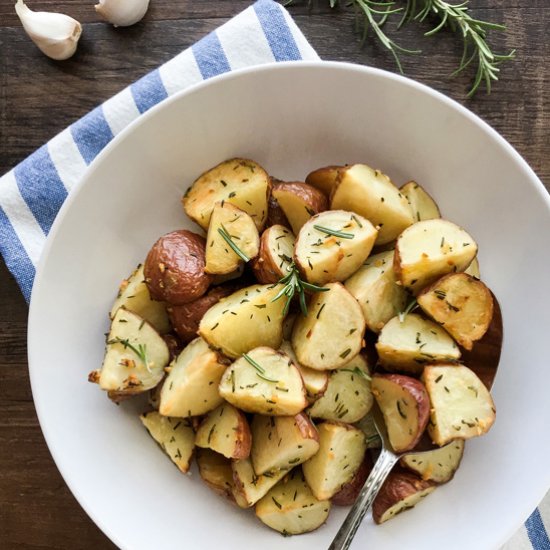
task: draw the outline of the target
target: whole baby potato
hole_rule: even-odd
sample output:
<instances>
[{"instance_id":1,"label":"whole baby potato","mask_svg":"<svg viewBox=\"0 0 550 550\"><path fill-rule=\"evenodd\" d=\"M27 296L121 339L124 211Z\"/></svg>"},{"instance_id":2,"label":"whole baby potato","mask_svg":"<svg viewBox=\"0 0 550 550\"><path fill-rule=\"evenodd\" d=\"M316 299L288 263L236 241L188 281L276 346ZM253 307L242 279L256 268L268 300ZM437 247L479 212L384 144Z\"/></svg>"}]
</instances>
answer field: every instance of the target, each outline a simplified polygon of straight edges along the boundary
<instances>
[{"instance_id":1,"label":"whole baby potato","mask_svg":"<svg viewBox=\"0 0 550 550\"><path fill-rule=\"evenodd\" d=\"M211 276L204 272L205 262L205 248L206 242L203 237L188 230L178 230L167 234L157 240L148 254L144 264L144 274L146 284L153 299L166 302L173 305L181 305L195 300L203 295L207 290L212 280Z\"/></svg>"}]
</instances>

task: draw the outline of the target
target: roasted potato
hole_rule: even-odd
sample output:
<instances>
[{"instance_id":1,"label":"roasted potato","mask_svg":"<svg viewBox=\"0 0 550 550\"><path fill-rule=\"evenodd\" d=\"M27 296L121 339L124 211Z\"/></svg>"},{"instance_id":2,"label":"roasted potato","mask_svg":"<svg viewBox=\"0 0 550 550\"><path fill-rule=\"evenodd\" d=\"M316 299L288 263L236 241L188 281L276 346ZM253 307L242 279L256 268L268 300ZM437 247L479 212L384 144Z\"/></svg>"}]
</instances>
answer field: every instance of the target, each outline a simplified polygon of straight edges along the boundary
<instances>
[{"instance_id":1,"label":"roasted potato","mask_svg":"<svg viewBox=\"0 0 550 550\"><path fill-rule=\"evenodd\" d=\"M267 347L258 347L236 360L225 372L219 386L220 395L235 406L247 412L270 415L295 415L305 409L308 403L302 378L297 368L289 357L283 353Z\"/></svg>"},{"instance_id":2,"label":"roasted potato","mask_svg":"<svg viewBox=\"0 0 550 550\"><path fill-rule=\"evenodd\" d=\"M187 417L203 415L221 405L223 401L218 389L219 383L228 363L216 352L210 349L205 341L199 337L190 343L170 365L170 370L161 390L159 412L163 415L181 417Z\"/></svg>"},{"instance_id":3,"label":"roasted potato","mask_svg":"<svg viewBox=\"0 0 550 550\"><path fill-rule=\"evenodd\" d=\"M493 400L488 390L474 372L462 365L441 364L425 367L421 378L424 383L431 402L430 421L428 425L428 432L433 442L441 447L454 439L467 439L479 436L489 431L495 420L496 412Z\"/></svg>"},{"instance_id":4,"label":"roasted potato","mask_svg":"<svg viewBox=\"0 0 550 550\"><path fill-rule=\"evenodd\" d=\"M256 505L255 511L258 518L269 527L285 535L301 534L315 530L325 522L329 514L331 506L330 501L319 501L313 494L305 480L300 469L295 469L286 476L273 487Z\"/></svg>"},{"instance_id":5,"label":"roasted potato","mask_svg":"<svg viewBox=\"0 0 550 550\"><path fill-rule=\"evenodd\" d=\"M345 167L332 165L317 169L309 173L305 179L306 183L316 188L329 197L333 189L337 184L340 173Z\"/></svg>"},{"instance_id":6,"label":"roasted potato","mask_svg":"<svg viewBox=\"0 0 550 550\"><path fill-rule=\"evenodd\" d=\"M289 341L284 340L279 349L291 358L293 362L299 370L303 380L307 395L308 401L313 402L324 394L328 386L329 376L326 371L321 371L302 366L298 361L291 345Z\"/></svg>"},{"instance_id":7,"label":"roasted potato","mask_svg":"<svg viewBox=\"0 0 550 550\"><path fill-rule=\"evenodd\" d=\"M342 368L330 372L328 385L323 395L315 401L308 411L311 417L315 418L352 423L357 422L367 414L372 407L373 399L371 391L371 382L368 365L364 357L359 354Z\"/></svg>"},{"instance_id":8,"label":"roasted potato","mask_svg":"<svg viewBox=\"0 0 550 550\"><path fill-rule=\"evenodd\" d=\"M350 506L354 504L366 481L373 467L373 462L368 452L366 452L363 461L355 473L352 479L341 488L331 499L332 503L339 506Z\"/></svg>"},{"instance_id":9,"label":"roasted potato","mask_svg":"<svg viewBox=\"0 0 550 550\"><path fill-rule=\"evenodd\" d=\"M332 191L330 202L330 208L336 210L346 210L358 213L379 229L375 244L381 245L394 240L400 233L414 222L413 216L408 201L386 175L381 172L363 164L356 164L345 168L340 173L337 184Z\"/></svg>"},{"instance_id":10,"label":"roasted potato","mask_svg":"<svg viewBox=\"0 0 550 550\"><path fill-rule=\"evenodd\" d=\"M242 508L247 508L252 506L259 500L283 477L288 474L288 470L282 470L274 472L267 472L262 475L258 475L254 470L251 460L247 458L248 459L232 460L233 484L233 496L238 505Z\"/></svg>"},{"instance_id":11,"label":"roasted potato","mask_svg":"<svg viewBox=\"0 0 550 550\"><path fill-rule=\"evenodd\" d=\"M204 271L205 265L205 240L202 236L187 230L180 230L169 233L158 239L149 252L145 261L144 268L145 282L153 299L176 305L184 304L192 301L204 295L211 283L211 276Z\"/></svg>"},{"instance_id":12,"label":"roasted potato","mask_svg":"<svg viewBox=\"0 0 550 550\"><path fill-rule=\"evenodd\" d=\"M396 244L394 259L394 268L398 281L415 294L445 274L452 272L463 272L477 255L477 245L471 236L463 229L449 221L441 219L433 219L416 223L401 233Z\"/></svg>"},{"instance_id":13,"label":"roasted potato","mask_svg":"<svg viewBox=\"0 0 550 550\"><path fill-rule=\"evenodd\" d=\"M447 482L451 480L459 466L464 452L464 440L454 440L442 447L433 450L418 454L408 454L401 458L399 464L403 467L414 472L425 480L432 481L439 484Z\"/></svg>"},{"instance_id":14,"label":"roasted potato","mask_svg":"<svg viewBox=\"0 0 550 550\"><path fill-rule=\"evenodd\" d=\"M293 416L269 416L255 415L251 424L252 440L251 458L255 473L259 475L282 470L289 470L313 456L319 449L319 438L317 430L308 416L303 413Z\"/></svg>"},{"instance_id":15,"label":"roasted potato","mask_svg":"<svg viewBox=\"0 0 550 550\"><path fill-rule=\"evenodd\" d=\"M367 327L378 334L385 324L398 313L404 310L407 302L408 294L402 286L396 284L393 262L394 250L371 255L364 263L344 284L346 288L356 299L359 303L363 312Z\"/></svg>"},{"instance_id":16,"label":"roasted potato","mask_svg":"<svg viewBox=\"0 0 550 550\"><path fill-rule=\"evenodd\" d=\"M294 234L298 234L303 225L314 215L327 210L328 206L328 201L326 196L319 190L306 183L300 182L282 182L274 185L272 191L272 195L280 206L290 224Z\"/></svg>"},{"instance_id":17,"label":"roasted potato","mask_svg":"<svg viewBox=\"0 0 550 550\"><path fill-rule=\"evenodd\" d=\"M440 361L457 361L460 357L460 350L454 341L445 330L435 323L416 314L409 313L402 319L395 317L386 324L380 333L376 346L380 363L386 370L397 371L404 371L415 374L420 374L425 364Z\"/></svg>"},{"instance_id":18,"label":"roasted potato","mask_svg":"<svg viewBox=\"0 0 550 550\"><path fill-rule=\"evenodd\" d=\"M189 342L197 337L200 322L205 313L222 298L226 297L236 290L230 285L211 287L205 295L191 302L177 306L168 306L167 311L174 330L185 344Z\"/></svg>"},{"instance_id":19,"label":"roasted potato","mask_svg":"<svg viewBox=\"0 0 550 550\"><path fill-rule=\"evenodd\" d=\"M169 360L169 351L165 342L152 326L139 316L120 307L112 321L110 331L107 336L106 350L101 370L92 371L89 376L89 382L98 383L101 389L112 392L112 396L118 399L124 395L133 395L144 392L156 386L164 376L164 369L167 365Z\"/></svg>"},{"instance_id":20,"label":"roasted potato","mask_svg":"<svg viewBox=\"0 0 550 550\"><path fill-rule=\"evenodd\" d=\"M465 273L477 279L480 279L480 270L478 258L477 257L473 259L471 263L468 267L464 272Z\"/></svg>"},{"instance_id":21,"label":"roasted potato","mask_svg":"<svg viewBox=\"0 0 550 550\"><path fill-rule=\"evenodd\" d=\"M420 221L439 218L441 217L439 209L432 197L417 183L411 180L400 188L401 193L407 198L413 214L414 221Z\"/></svg>"},{"instance_id":22,"label":"roasted potato","mask_svg":"<svg viewBox=\"0 0 550 550\"><path fill-rule=\"evenodd\" d=\"M185 473L189 470L194 451L195 433L190 423L183 419L166 417L161 415L155 411L145 413L140 416L141 421L152 437L180 470Z\"/></svg>"},{"instance_id":23,"label":"roasted potato","mask_svg":"<svg viewBox=\"0 0 550 550\"><path fill-rule=\"evenodd\" d=\"M464 273L454 273L443 277L421 292L417 298L418 303L424 312L442 326L462 346L468 350L472 350L474 343L482 338L489 328L493 315L493 298L491 292L482 281Z\"/></svg>"},{"instance_id":24,"label":"roasted potato","mask_svg":"<svg viewBox=\"0 0 550 550\"><path fill-rule=\"evenodd\" d=\"M199 447L208 448L221 454L227 458L243 459L249 457L251 446L251 432L245 415L239 410L228 403L223 403L217 408L207 414L201 423L196 433L195 445Z\"/></svg>"},{"instance_id":25,"label":"roasted potato","mask_svg":"<svg viewBox=\"0 0 550 550\"><path fill-rule=\"evenodd\" d=\"M435 483L427 480L422 480L412 473L399 469L394 469L387 478L373 502L372 509L373 520L376 524L380 524L394 517L398 514L413 507L436 488Z\"/></svg>"},{"instance_id":26,"label":"roasted potato","mask_svg":"<svg viewBox=\"0 0 550 550\"><path fill-rule=\"evenodd\" d=\"M283 211L275 198L271 194L268 201L268 212L266 226L269 227L275 225L281 225L286 228L290 229L290 224L287 219ZM273 178L271 178L273 185Z\"/></svg>"},{"instance_id":27,"label":"roasted potato","mask_svg":"<svg viewBox=\"0 0 550 550\"><path fill-rule=\"evenodd\" d=\"M280 285L253 285L240 290L221 300L207 311L201 320L199 327L199 333L208 343L212 347L219 350L230 358L236 358L256 347L263 346L278 348L282 341L283 312L285 304L284 298L273 301L280 291Z\"/></svg>"},{"instance_id":28,"label":"roasted potato","mask_svg":"<svg viewBox=\"0 0 550 550\"><path fill-rule=\"evenodd\" d=\"M383 415L388 435L388 439L395 453L400 453L413 449L420 439L427 425L430 414L430 401L426 389L422 383L416 379L405 375L397 374L375 374L372 379L372 392Z\"/></svg>"},{"instance_id":29,"label":"roasted potato","mask_svg":"<svg viewBox=\"0 0 550 550\"><path fill-rule=\"evenodd\" d=\"M218 453L206 448L199 448L197 453L196 460L200 476L206 484L216 493L234 502L233 491L234 486L233 479L233 473L231 465L231 460Z\"/></svg>"},{"instance_id":30,"label":"roasted potato","mask_svg":"<svg viewBox=\"0 0 550 550\"><path fill-rule=\"evenodd\" d=\"M141 263L128 278L122 281L117 297L112 307L110 314L111 321L120 307L124 307L126 310L134 312L149 323L162 335L170 332L171 326L166 309L166 305L162 302L151 299L149 291L144 280L144 269Z\"/></svg>"},{"instance_id":31,"label":"roasted potato","mask_svg":"<svg viewBox=\"0 0 550 550\"><path fill-rule=\"evenodd\" d=\"M305 223L299 233L295 244L294 261L300 272L303 279L312 284L323 285L329 282L343 281L353 274L363 263L369 255L377 235L376 230L370 222L364 218L351 212L340 210L331 210L314 216Z\"/></svg>"},{"instance_id":32,"label":"roasted potato","mask_svg":"<svg viewBox=\"0 0 550 550\"><path fill-rule=\"evenodd\" d=\"M366 450L366 444L363 432L357 428L348 424L331 422L323 422L317 426L319 434L319 452L302 465L304 476L315 497L320 500L328 500L351 481L363 461Z\"/></svg>"},{"instance_id":33,"label":"roasted potato","mask_svg":"<svg viewBox=\"0 0 550 550\"><path fill-rule=\"evenodd\" d=\"M234 205L220 202L215 205L212 211L206 242L206 258L205 272L214 275L224 275L235 272L243 262L247 262L257 256L259 249L259 234L254 221L247 213Z\"/></svg>"},{"instance_id":34,"label":"roasted potato","mask_svg":"<svg viewBox=\"0 0 550 550\"><path fill-rule=\"evenodd\" d=\"M272 284L276 283L289 272L287 270L291 263L294 251L295 237L289 229L281 225L273 225L265 230L262 234L260 241L259 252L256 258L252 263L252 267L257 280L263 284Z\"/></svg>"},{"instance_id":35,"label":"roasted potato","mask_svg":"<svg viewBox=\"0 0 550 550\"><path fill-rule=\"evenodd\" d=\"M204 229L208 229L213 208L216 203L221 201L228 202L247 212L254 220L258 231L262 229L267 218L267 203L270 192L271 184L270 177L260 165L249 159L235 158L223 162L201 175L186 192L182 200L183 206L187 215Z\"/></svg>"},{"instance_id":36,"label":"roasted potato","mask_svg":"<svg viewBox=\"0 0 550 550\"><path fill-rule=\"evenodd\" d=\"M332 370L342 367L358 354L362 346L362 341L365 328L365 322L360 306L353 296L339 283L332 283L327 285L328 291L315 293L312 297L309 304L307 316L299 316L294 325L291 343L300 364L316 370Z\"/></svg>"}]
</instances>

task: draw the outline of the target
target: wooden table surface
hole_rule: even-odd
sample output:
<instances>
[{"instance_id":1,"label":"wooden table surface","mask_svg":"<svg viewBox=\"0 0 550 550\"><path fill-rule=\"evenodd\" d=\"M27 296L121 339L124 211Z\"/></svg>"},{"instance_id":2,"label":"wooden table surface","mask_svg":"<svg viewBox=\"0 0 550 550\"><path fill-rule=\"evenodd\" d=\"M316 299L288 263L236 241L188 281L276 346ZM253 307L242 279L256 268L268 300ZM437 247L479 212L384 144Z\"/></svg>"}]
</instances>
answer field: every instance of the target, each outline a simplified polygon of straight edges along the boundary
<instances>
[{"instance_id":1,"label":"wooden table surface","mask_svg":"<svg viewBox=\"0 0 550 550\"><path fill-rule=\"evenodd\" d=\"M141 23L131 28L117 29L97 20L91 0L29 0L30 8L63 11L84 23L84 31L78 52L71 60L61 63L53 62L41 55L23 32L13 8L14 0L0 0L0 174L4 173L59 131L131 82L170 58L249 5L249 0L177 0L152 0L149 12ZM0 548L83 549L115 548L85 514L69 491L55 466L42 436L33 404L27 368L26 341L27 307L14 281L0 259ZM517 59L502 66L502 75L490 96L480 93L472 100L465 100L470 75L452 79L447 76L455 69L461 53L459 42L446 32L424 40L421 33L430 28L428 24L414 24L393 35L404 46L421 46L424 53L402 59L406 74L443 92L466 105L500 132L523 156L547 186L550 182L550 117L548 60L550 56L550 2L546 0L470 0L476 16L508 25L508 32L494 35L492 43L505 50L517 48ZM289 9L302 31L323 59L355 62L395 71L394 62L385 50L369 41L362 48L353 32L354 14L347 8L331 10L327 1L315 2L309 11L306 2L296 1Z\"/></svg>"}]
</instances>

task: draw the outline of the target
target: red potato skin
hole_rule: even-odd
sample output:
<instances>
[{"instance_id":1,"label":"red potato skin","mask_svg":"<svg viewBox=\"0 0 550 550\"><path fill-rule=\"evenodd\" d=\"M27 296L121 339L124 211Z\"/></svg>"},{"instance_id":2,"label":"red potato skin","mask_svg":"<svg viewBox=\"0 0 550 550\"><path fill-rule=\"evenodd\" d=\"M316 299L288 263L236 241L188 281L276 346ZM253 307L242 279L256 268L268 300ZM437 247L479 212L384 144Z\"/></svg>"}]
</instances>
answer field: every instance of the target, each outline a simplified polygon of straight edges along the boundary
<instances>
[{"instance_id":1,"label":"red potato skin","mask_svg":"<svg viewBox=\"0 0 550 550\"><path fill-rule=\"evenodd\" d=\"M398 467L391 472L381 488L372 505L372 511L373 519L376 524L380 524L383 514L390 508L407 497L431 487L437 486L434 482L423 480L414 474Z\"/></svg>"},{"instance_id":2,"label":"red potato skin","mask_svg":"<svg viewBox=\"0 0 550 550\"><path fill-rule=\"evenodd\" d=\"M200 321L208 309L217 303L220 299L229 295L236 289L232 285L211 288L207 294L189 303L177 306L168 306L167 311L174 330L185 345L198 336L198 330Z\"/></svg>"},{"instance_id":3,"label":"red potato skin","mask_svg":"<svg viewBox=\"0 0 550 550\"><path fill-rule=\"evenodd\" d=\"M170 333L161 336L167 345L169 352L170 359L169 360L170 362L174 360L179 354L183 348L182 343L176 334Z\"/></svg>"},{"instance_id":4,"label":"red potato skin","mask_svg":"<svg viewBox=\"0 0 550 550\"><path fill-rule=\"evenodd\" d=\"M321 191L329 196L332 190L335 186L338 180L342 166L331 165L313 171L307 175L305 182Z\"/></svg>"},{"instance_id":5,"label":"red potato skin","mask_svg":"<svg viewBox=\"0 0 550 550\"><path fill-rule=\"evenodd\" d=\"M235 448L232 457L234 459L241 459L248 458L251 450L252 438L248 421L244 413L239 410L237 410L239 418L237 428L235 431Z\"/></svg>"},{"instance_id":6,"label":"red potato skin","mask_svg":"<svg viewBox=\"0 0 550 550\"><path fill-rule=\"evenodd\" d=\"M284 182L273 185L272 194L276 200L278 192L284 192L295 195L305 203L311 211L312 216L316 214L327 210L329 206L327 196L322 192L316 188L304 182Z\"/></svg>"},{"instance_id":7,"label":"red potato skin","mask_svg":"<svg viewBox=\"0 0 550 550\"><path fill-rule=\"evenodd\" d=\"M271 227L263 231L260 241L259 253L252 263L253 272L258 282L262 284L276 284L284 275L278 265L275 261L269 249L269 234Z\"/></svg>"},{"instance_id":8,"label":"red potato skin","mask_svg":"<svg viewBox=\"0 0 550 550\"><path fill-rule=\"evenodd\" d=\"M421 439L429 420L430 412L430 402L428 394L423 383L416 379L409 376L398 374L375 374L373 377L373 395L378 402L376 394L376 379L384 379L402 387L409 393L417 405L418 427L418 432L410 444L406 449L395 449L396 452L404 452L413 449Z\"/></svg>"},{"instance_id":9,"label":"red potato skin","mask_svg":"<svg viewBox=\"0 0 550 550\"><path fill-rule=\"evenodd\" d=\"M369 453L367 452L361 464L351 480L342 487L331 499L332 503L339 506L348 506L353 505L362 489L373 467L372 459Z\"/></svg>"},{"instance_id":10,"label":"red potato skin","mask_svg":"<svg viewBox=\"0 0 550 550\"><path fill-rule=\"evenodd\" d=\"M301 434L304 439L308 439L312 440L319 441L319 435L317 430L310 418L306 413L302 412L294 417L296 425Z\"/></svg>"},{"instance_id":11,"label":"red potato skin","mask_svg":"<svg viewBox=\"0 0 550 550\"><path fill-rule=\"evenodd\" d=\"M149 252L144 264L145 281L153 300L164 301L172 305L182 305L193 301L205 294L212 281L212 277L204 272L205 264L205 251L206 241L202 236L187 230L180 230L169 233L158 239Z\"/></svg>"},{"instance_id":12,"label":"red potato skin","mask_svg":"<svg viewBox=\"0 0 550 550\"><path fill-rule=\"evenodd\" d=\"M272 196L270 196L268 202L267 226L269 227L273 225L282 225L290 229L290 225L284 213L276 199Z\"/></svg>"}]
</instances>

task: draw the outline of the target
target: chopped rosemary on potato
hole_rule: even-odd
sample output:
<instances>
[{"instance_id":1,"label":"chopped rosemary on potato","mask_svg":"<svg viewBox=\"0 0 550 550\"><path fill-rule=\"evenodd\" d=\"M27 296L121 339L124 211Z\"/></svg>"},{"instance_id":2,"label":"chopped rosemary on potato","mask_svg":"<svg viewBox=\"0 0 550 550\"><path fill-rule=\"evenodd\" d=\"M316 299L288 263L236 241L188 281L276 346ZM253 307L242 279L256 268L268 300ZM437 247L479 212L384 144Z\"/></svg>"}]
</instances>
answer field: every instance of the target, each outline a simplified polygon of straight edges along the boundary
<instances>
[{"instance_id":1,"label":"chopped rosemary on potato","mask_svg":"<svg viewBox=\"0 0 550 550\"><path fill-rule=\"evenodd\" d=\"M137 347L130 343L128 339L123 339L119 337L107 341L107 344L113 344L118 343L122 344L125 349L129 349L133 351L139 358L143 363L148 372L151 373L148 361L147 354L147 349L146 344L138 344Z\"/></svg>"},{"instance_id":2,"label":"chopped rosemary on potato","mask_svg":"<svg viewBox=\"0 0 550 550\"><path fill-rule=\"evenodd\" d=\"M255 360L251 358L248 354L244 353L243 358L251 365L256 369L257 373L256 373L258 377L264 380L270 382L277 383L280 381L278 380L272 379L265 375L266 372L264 368L259 365Z\"/></svg>"},{"instance_id":3,"label":"chopped rosemary on potato","mask_svg":"<svg viewBox=\"0 0 550 550\"><path fill-rule=\"evenodd\" d=\"M334 236L345 239L352 239L356 236L354 234L340 231L318 225L314 225L313 227L317 230L328 235Z\"/></svg>"},{"instance_id":4,"label":"chopped rosemary on potato","mask_svg":"<svg viewBox=\"0 0 550 550\"><path fill-rule=\"evenodd\" d=\"M218 228L218 232L227 243L232 249L243 261L248 262L250 259L234 242L231 236L225 227L222 225Z\"/></svg>"}]
</instances>

